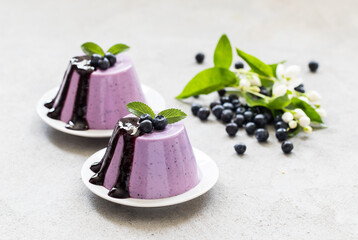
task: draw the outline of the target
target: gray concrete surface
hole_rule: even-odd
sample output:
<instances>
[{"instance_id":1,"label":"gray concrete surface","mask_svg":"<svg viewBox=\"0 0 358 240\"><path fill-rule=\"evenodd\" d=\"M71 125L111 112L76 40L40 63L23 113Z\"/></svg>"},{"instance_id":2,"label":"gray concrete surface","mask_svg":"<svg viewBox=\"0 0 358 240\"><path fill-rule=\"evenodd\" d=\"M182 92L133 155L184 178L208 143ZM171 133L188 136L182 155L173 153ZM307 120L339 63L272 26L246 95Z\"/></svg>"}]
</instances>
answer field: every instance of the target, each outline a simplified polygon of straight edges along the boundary
<instances>
[{"instance_id":1,"label":"gray concrete surface","mask_svg":"<svg viewBox=\"0 0 358 240\"><path fill-rule=\"evenodd\" d=\"M1 1L0 2L0 169L0 239L223 239L358 239L358 217L357 100L358 4L355 0L327 1L281 1L277 0L257 1L191 1L187 0L177 1ZM229 140L222 125L212 119L204 125L191 115L185 121L193 145L205 151L213 157L219 166L221 176L216 186L204 196L181 205L155 209L139 209L112 204L93 195L81 182L80 169L86 158L106 145L106 140L87 139L66 135L52 129L43 123L35 113L35 104L42 94L60 83L69 58L78 53L83 42L91 40L106 46L118 42L128 43L132 47L130 54L134 61L141 81L162 92L169 106L180 107L189 112L190 106L173 98L198 71L212 64L211 56L219 36L226 32L234 45L270 63L285 59L291 64L300 64L305 70L303 74L307 88L319 90L324 98L323 105L328 113L328 129L317 131L308 136L301 135L294 139L295 151L289 156L282 155L278 144L272 135L268 144L260 145L241 131L238 137ZM234 153L232 146L237 141L244 141L248 147L247 154L241 158ZM309 74L306 65L310 59L317 59L321 65L318 74ZM202 50L207 56L204 67L194 64L193 55Z\"/></svg>"}]
</instances>

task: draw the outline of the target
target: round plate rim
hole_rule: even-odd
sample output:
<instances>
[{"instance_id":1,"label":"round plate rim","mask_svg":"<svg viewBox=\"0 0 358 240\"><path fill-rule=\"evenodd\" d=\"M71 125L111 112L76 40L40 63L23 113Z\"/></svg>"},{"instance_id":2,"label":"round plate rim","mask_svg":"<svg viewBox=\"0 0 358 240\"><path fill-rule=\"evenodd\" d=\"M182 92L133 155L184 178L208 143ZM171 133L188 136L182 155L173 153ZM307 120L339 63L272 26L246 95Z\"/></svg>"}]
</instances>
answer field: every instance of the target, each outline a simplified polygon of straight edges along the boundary
<instances>
[{"instance_id":1,"label":"round plate rim","mask_svg":"<svg viewBox=\"0 0 358 240\"><path fill-rule=\"evenodd\" d=\"M107 195L108 191L105 187L96 185L89 183L89 178L94 174L89 168L92 163L99 161L105 152L106 148L105 148L98 151L89 157L85 162L82 167L81 172L81 178L86 187L93 193L99 197L114 203L133 207L148 208L169 206L178 204L189 201L198 197L204 194L212 188L216 183L219 177L219 170L214 160L205 153L197 148L193 148L194 154L196 158L198 169L199 175L201 179L197 186L190 190L182 194L175 196L167 198L157 199L139 199L131 198L121 199L113 198Z\"/></svg>"},{"instance_id":2,"label":"round plate rim","mask_svg":"<svg viewBox=\"0 0 358 240\"><path fill-rule=\"evenodd\" d=\"M57 130L71 135L89 138L108 138L112 135L113 129L109 129L101 130L91 129L82 131L70 130L65 127L66 123L59 120L52 119L47 116L48 109L44 105L51 97L55 96L58 90L59 86L48 91L41 97L36 106L36 110L41 119L48 125L53 128ZM159 92L152 88L144 84L141 84L146 99L151 99L151 101L156 102L156 106L153 108L165 109L165 101L163 97ZM150 98L146 94L151 93Z\"/></svg>"}]
</instances>

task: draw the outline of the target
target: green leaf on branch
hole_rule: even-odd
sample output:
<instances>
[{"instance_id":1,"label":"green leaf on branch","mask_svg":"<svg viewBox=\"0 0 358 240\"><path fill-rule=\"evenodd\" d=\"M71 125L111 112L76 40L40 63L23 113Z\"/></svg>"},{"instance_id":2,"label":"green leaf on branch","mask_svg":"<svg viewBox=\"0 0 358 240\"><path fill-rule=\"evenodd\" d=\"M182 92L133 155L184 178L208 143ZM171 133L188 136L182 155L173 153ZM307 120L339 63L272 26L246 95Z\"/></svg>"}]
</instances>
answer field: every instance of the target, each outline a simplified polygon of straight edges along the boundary
<instances>
[{"instance_id":1,"label":"green leaf on branch","mask_svg":"<svg viewBox=\"0 0 358 240\"><path fill-rule=\"evenodd\" d=\"M267 105L267 101L263 98L261 98L250 93L246 92L245 91L244 96L246 101L249 106L252 107L259 106L268 107Z\"/></svg>"},{"instance_id":2,"label":"green leaf on branch","mask_svg":"<svg viewBox=\"0 0 358 240\"><path fill-rule=\"evenodd\" d=\"M311 120L311 122L322 123L324 123L323 122L320 116L317 112L314 107L313 107L308 103L296 97L295 97L291 99L291 103L295 108L299 108L302 109Z\"/></svg>"},{"instance_id":3,"label":"green leaf on branch","mask_svg":"<svg viewBox=\"0 0 358 240\"><path fill-rule=\"evenodd\" d=\"M234 73L229 70L225 68L220 68L214 67L204 70L199 73L186 85L181 94L176 97L178 99L183 99L192 96L204 94L208 94L212 92L220 90L220 89L238 84L238 78Z\"/></svg>"},{"instance_id":4,"label":"green leaf on branch","mask_svg":"<svg viewBox=\"0 0 358 240\"><path fill-rule=\"evenodd\" d=\"M139 117L144 114L149 114L153 119L155 116L155 114L153 110L147 105L141 102L131 102L126 105L126 106L129 112L133 114L138 117Z\"/></svg>"},{"instance_id":5,"label":"green leaf on branch","mask_svg":"<svg viewBox=\"0 0 358 240\"><path fill-rule=\"evenodd\" d=\"M251 70L260 75L268 77L274 77L274 74L272 68L268 65L263 62L257 58L240 50L241 49L236 48L237 52L238 55L250 66Z\"/></svg>"},{"instance_id":6,"label":"green leaf on branch","mask_svg":"<svg viewBox=\"0 0 358 240\"><path fill-rule=\"evenodd\" d=\"M93 42L87 42L81 45L82 52L83 51L86 55L91 56L94 54L98 54L102 56L104 56L104 52L102 48L100 46Z\"/></svg>"},{"instance_id":7,"label":"green leaf on branch","mask_svg":"<svg viewBox=\"0 0 358 240\"><path fill-rule=\"evenodd\" d=\"M115 55L116 55L127 50L129 50L130 47L124 44L116 44L109 48L110 49L106 52L109 52Z\"/></svg>"},{"instance_id":8,"label":"green leaf on branch","mask_svg":"<svg viewBox=\"0 0 358 240\"><path fill-rule=\"evenodd\" d=\"M284 95L277 97L273 98L272 97L268 103L268 107L273 110L274 109L281 109L289 105L291 101L290 100L288 96L289 92L288 90Z\"/></svg>"},{"instance_id":9,"label":"green leaf on branch","mask_svg":"<svg viewBox=\"0 0 358 240\"><path fill-rule=\"evenodd\" d=\"M232 52L232 48L229 40L226 34L223 34L220 39L216 47L214 54L214 63L215 67L229 68L231 66L232 62L232 57L233 59Z\"/></svg>"},{"instance_id":10,"label":"green leaf on branch","mask_svg":"<svg viewBox=\"0 0 358 240\"><path fill-rule=\"evenodd\" d=\"M159 115L163 115L167 120L169 125L170 124L171 124L179 121L187 117L187 114L186 114L182 111L178 109L176 109L170 108L172 109L167 109L157 114Z\"/></svg>"},{"instance_id":11,"label":"green leaf on branch","mask_svg":"<svg viewBox=\"0 0 358 240\"><path fill-rule=\"evenodd\" d=\"M291 138L295 136L300 132L301 128L299 125L294 129L289 131L288 134L289 138Z\"/></svg>"}]
</instances>

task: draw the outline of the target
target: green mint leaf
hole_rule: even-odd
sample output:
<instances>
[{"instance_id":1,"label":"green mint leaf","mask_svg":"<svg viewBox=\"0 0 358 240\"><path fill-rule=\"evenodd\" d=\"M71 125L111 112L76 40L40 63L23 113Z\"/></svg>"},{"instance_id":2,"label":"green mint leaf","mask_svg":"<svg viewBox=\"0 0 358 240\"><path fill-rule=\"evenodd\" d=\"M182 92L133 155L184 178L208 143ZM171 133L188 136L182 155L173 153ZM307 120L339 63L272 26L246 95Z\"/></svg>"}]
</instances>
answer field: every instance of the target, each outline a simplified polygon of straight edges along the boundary
<instances>
[{"instance_id":1,"label":"green mint leaf","mask_svg":"<svg viewBox=\"0 0 358 240\"><path fill-rule=\"evenodd\" d=\"M133 114L138 117L139 117L144 114L149 114L153 119L155 116L155 114L151 108L147 105L141 102L131 102L126 105L129 112Z\"/></svg>"},{"instance_id":2,"label":"green mint leaf","mask_svg":"<svg viewBox=\"0 0 358 240\"><path fill-rule=\"evenodd\" d=\"M130 47L124 44L117 44L113 45L113 46L109 48L107 52L109 52L115 55L116 55L127 50L129 50Z\"/></svg>"},{"instance_id":3,"label":"green mint leaf","mask_svg":"<svg viewBox=\"0 0 358 240\"><path fill-rule=\"evenodd\" d=\"M169 125L170 124L171 124L179 121L187 117L187 114L186 114L182 111L178 109L174 109L172 108L160 112L158 115L163 115L167 120Z\"/></svg>"},{"instance_id":4,"label":"green mint leaf","mask_svg":"<svg viewBox=\"0 0 358 240\"><path fill-rule=\"evenodd\" d=\"M232 57L233 59L232 52L232 48L229 40L226 34L223 34L220 39L216 47L214 54L214 66L217 67L227 68L227 69L231 66L232 62Z\"/></svg>"},{"instance_id":5,"label":"green mint leaf","mask_svg":"<svg viewBox=\"0 0 358 240\"><path fill-rule=\"evenodd\" d=\"M311 122L322 123L324 123L323 122L320 116L317 112L314 107L313 107L308 103L296 97L295 97L291 99L291 104L296 108L301 108L311 120Z\"/></svg>"},{"instance_id":6,"label":"green mint leaf","mask_svg":"<svg viewBox=\"0 0 358 240\"><path fill-rule=\"evenodd\" d=\"M96 53L97 54L101 54L99 55L104 56L104 52L102 48L100 46L93 42L87 42L81 45L82 52L83 51L86 55L91 56Z\"/></svg>"},{"instance_id":7,"label":"green mint leaf","mask_svg":"<svg viewBox=\"0 0 358 240\"><path fill-rule=\"evenodd\" d=\"M225 87L231 86L237 84L238 82L237 76L229 70L225 68L217 68L215 67L204 70L196 75L190 82L186 85L181 94L176 97L178 99L183 99L192 96L204 94L208 94L212 92L217 91Z\"/></svg>"},{"instance_id":8,"label":"green mint leaf","mask_svg":"<svg viewBox=\"0 0 358 240\"><path fill-rule=\"evenodd\" d=\"M274 74L271 67L263 62L257 58L242 51L237 48L236 47L237 53L250 67L254 72L260 75L268 77L273 77L274 75Z\"/></svg>"},{"instance_id":9,"label":"green mint leaf","mask_svg":"<svg viewBox=\"0 0 358 240\"><path fill-rule=\"evenodd\" d=\"M268 66L272 69L274 76L275 77L277 77L276 72L277 66L280 64L282 64L286 62L284 59L283 61L273 64L269 64Z\"/></svg>"},{"instance_id":10,"label":"green mint leaf","mask_svg":"<svg viewBox=\"0 0 358 240\"><path fill-rule=\"evenodd\" d=\"M245 91L244 96L248 105L251 107L259 106L268 107L267 104L266 100L264 99L247 92L246 93Z\"/></svg>"},{"instance_id":11,"label":"green mint leaf","mask_svg":"<svg viewBox=\"0 0 358 240\"><path fill-rule=\"evenodd\" d=\"M288 96L289 92L288 90L283 96L276 97L269 100L268 105L268 106L271 110L276 109L281 109L289 105L291 101Z\"/></svg>"}]
</instances>

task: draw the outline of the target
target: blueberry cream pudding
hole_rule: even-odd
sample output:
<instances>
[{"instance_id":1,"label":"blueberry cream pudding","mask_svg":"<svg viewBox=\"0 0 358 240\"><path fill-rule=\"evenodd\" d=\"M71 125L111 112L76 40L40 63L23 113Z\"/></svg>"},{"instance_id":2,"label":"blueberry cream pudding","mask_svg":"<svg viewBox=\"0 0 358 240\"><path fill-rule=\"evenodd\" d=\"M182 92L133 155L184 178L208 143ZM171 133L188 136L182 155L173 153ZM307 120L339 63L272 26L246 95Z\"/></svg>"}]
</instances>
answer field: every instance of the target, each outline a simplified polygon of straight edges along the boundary
<instances>
[{"instance_id":1,"label":"blueberry cream pudding","mask_svg":"<svg viewBox=\"0 0 358 240\"><path fill-rule=\"evenodd\" d=\"M94 173L89 182L96 185L104 186L108 191L109 196L117 198L160 199L175 196L183 193L195 187L199 182L197 166L192 147L188 138L187 133L183 124L178 122L186 117L185 113L177 109L168 109L158 113L157 116L146 104L139 102L132 102L127 105L128 111L133 114L120 119L114 130L113 134L110 140L104 156L99 162L93 164L90 168Z\"/></svg>"},{"instance_id":2,"label":"blueberry cream pudding","mask_svg":"<svg viewBox=\"0 0 358 240\"><path fill-rule=\"evenodd\" d=\"M106 53L96 43L88 42L81 46L86 55L73 57L70 62L66 71L61 85L55 97L45 105L49 110L47 116L53 119L59 120L67 123L66 128L74 130L101 129L112 129L118 120L128 114L126 104L133 101L146 101L139 82L132 62L127 54L122 52L130 48L123 44L117 44L111 47Z\"/></svg>"}]
</instances>

